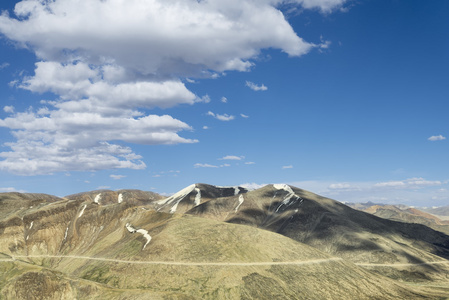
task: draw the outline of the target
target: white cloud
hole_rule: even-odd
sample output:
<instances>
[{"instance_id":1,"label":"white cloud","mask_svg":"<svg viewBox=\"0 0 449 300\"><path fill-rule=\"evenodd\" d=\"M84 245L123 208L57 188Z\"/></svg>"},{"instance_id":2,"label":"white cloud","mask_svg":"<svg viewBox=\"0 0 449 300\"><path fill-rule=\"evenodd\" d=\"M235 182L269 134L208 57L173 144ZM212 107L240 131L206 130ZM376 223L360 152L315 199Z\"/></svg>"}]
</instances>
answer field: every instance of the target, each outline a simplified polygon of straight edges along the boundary
<instances>
[{"instance_id":1,"label":"white cloud","mask_svg":"<svg viewBox=\"0 0 449 300\"><path fill-rule=\"evenodd\" d=\"M240 156L229 155L225 156L219 159L220 160L241 160L245 158L245 156Z\"/></svg>"},{"instance_id":2,"label":"white cloud","mask_svg":"<svg viewBox=\"0 0 449 300\"><path fill-rule=\"evenodd\" d=\"M8 67L10 64L5 62L3 63L1 63L0 66L0 70L1 70Z\"/></svg>"},{"instance_id":3,"label":"white cloud","mask_svg":"<svg viewBox=\"0 0 449 300\"><path fill-rule=\"evenodd\" d=\"M439 136L432 136L427 139L430 141L439 141L444 140L447 138L441 135L437 135Z\"/></svg>"},{"instance_id":4,"label":"white cloud","mask_svg":"<svg viewBox=\"0 0 449 300\"><path fill-rule=\"evenodd\" d=\"M232 115L225 114L221 115L220 114L216 114L210 111L208 111L207 115L211 116L221 121L230 121L235 119L236 118Z\"/></svg>"},{"instance_id":5,"label":"white cloud","mask_svg":"<svg viewBox=\"0 0 449 300\"><path fill-rule=\"evenodd\" d=\"M140 156L135 154L130 148L108 142L119 140L131 143L148 144L146 145L160 144L193 143L197 140L184 139L175 132L182 130L191 130L190 126L167 115L162 116L152 115L137 118L129 117L104 116L98 113L82 112L71 113L60 110L52 110L49 115L39 115L32 112L18 113L12 117L0 120L0 127L10 128L17 141L4 144L12 149L12 152L0 152L0 157L4 159L0 163L0 169L22 175L28 175L45 174L62 171L68 171L95 170L121 168L142 169L145 165Z\"/></svg>"},{"instance_id":6,"label":"white cloud","mask_svg":"<svg viewBox=\"0 0 449 300\"><path fill-rule=\"evenodd\" d=\"M219 166L208 164L197 163L193 166L196 168L219 168Z\"/></svg>"},{"instance_id":7,"label":"white cloud","mask_svg":"<svg viewBox=\"0 0 449 300\"><path fill-rule=\"evenodd\" d=\"M288 165L286 166L282 166L282 169L291 169L294 167L292 165Z\"/></svg>"},{"instance_id":8,"label":"white cloud","mask_svg":"<svg viewBox=\"0 0 449 300\"><path fill-rule=\"evenodd\" d=\"M249 116L244 114L240 114L241 117L245 118L249 118Z\"/></svg>"},{"instance_id":9,"label":"white cloud","mask_svg":"<svg viewBox=\"0 0 449 300\"><path fill-rule=\"evenodd\" d=\"M209 129L209 127L207 126L203 126L204 131L205 130Z\"/></svg>"},{"instance_id":10,"label":"white cloud","mask_svg":"<svg viewBox=\"0 0 449 300\"><path fill-rule=\"evenodd\" d=\"M293 0L296 2L302 5L304 8L309 9L318 9L325 13L328 13L335 9L340 8L344 5L343 4L347 2L347 0Z\"/></svg>"},{"instance_id":11,"label":"white cloud","mask_svg":"<svg viewBox=\"0 0 449 300\"><path fill-rule=\"evenodd\" d=\"M110 175L111 178L115 180L119 180L126 177L125 175Z\"/></svg>"},{"instance_id":12,"label":"white cloud","mask_svg":"<svg viewBox=\"0 0 449 300\"><path fill-rule=\"evenodd\" d=\"M10 113L14 113L14 106L4 106L3 110L5 111L3 112Z\"/></svg>"},{"instance_id":13,"label":"white cloud","mask_svg":"<svg viewBox=\"0 0 449 300\"><path fill-rule=\"evenodd\" d=\"M254 162L245 162L245 165L253 165L256 163Z\"/></svg>"},{"instance_id":14,"label":"white cloud","mask_svg":"<svg viewBox=\"0 0 449 300\"><path fill-rule=\"evenodd\" d=\"M227 70L247 71L252 64L249 60L258 55L262 48L277 48L292 56L299 56L308 52L314 45L303 41L294 31L283 15L273 5L284 1L239 1L235 0L223 1L216 0L206 1L148 1L132 0L94 1L86 0L74 2L70 0L43 1L37 0L30 0L17 3L14 11L17 19L4 14L0 17L0 30L5 36L23 46L30 46L40 59L51 61L62 61L83 59L90 64L98 64L105 61L111 62L142 74L170 75L181 72L185 74L196 74L202 70L214 70L220 72ZM325 2L315 5L308 1L300 2L306 8L329 7Z\"/></svg>"},{"instance_id":15,"label":"white cloud","mask_svg":"<svg viewBox=\"0 0 449 300\"><path fill-rule=\"evenodd\" d=\"M37 113L30 111L19 113L0 121L0 126L10 129L17 141L6 144L12 151L0 153L0 170L25 175L47 174L61 171L114 169L121 168L142 169L146 164L127 146L113 143L163 144L194 143L198 140L180 137L177 132L192 129L189 125L168 115L160 116L144 114L140 109L164 108L210 101L210 96L200 97L189 91L182 81L194 82L193 78L216 77L226 71L249 71L263 48L279 49L291 56L300 56L324 46L306 42L296 34L282 13L276 8L278 4L291 1L272 0L186 1L173 0L165 1L118 0L104 1L82 0L78 1L64 0L45 1L37 0L25 0L17 3L13 14L3 12L0 16L0 33L16 45L33 51L39 61L35 66L35 74L10 83L10 85L37 93L54 93L58 99L41 103L43 107L36 108ZM312 2L308 0L296 0L296 4L326 12L343 4L344 0L323 0ZM207 113L220 121L234 120L234 115ZM258 90L267 90L264 85L249 85ZM14 112L13 107L4 107L5 112Z\"/></svg>"},{"instance_id":16,"label":"white cloud","mask_svg":"<svg viewBox=\"0 0 449 300\"><path fill-rule=\"evenodd\" d=\"M228 101L229 100L225 97L222 97L221 100L222 103L227 103Z\"/></svg>"},{"instance_id":17,"label":"white cloud","mask_svg":"<svg viewBox=\"0 0 449 300\"><path fill-rule=\"evenodd\" d=\"M248 81L246 81L246 86L255 91L266 91L268 89L264 84L260 85L258 85L252 82Z\"/></svg>"}]
</instances>

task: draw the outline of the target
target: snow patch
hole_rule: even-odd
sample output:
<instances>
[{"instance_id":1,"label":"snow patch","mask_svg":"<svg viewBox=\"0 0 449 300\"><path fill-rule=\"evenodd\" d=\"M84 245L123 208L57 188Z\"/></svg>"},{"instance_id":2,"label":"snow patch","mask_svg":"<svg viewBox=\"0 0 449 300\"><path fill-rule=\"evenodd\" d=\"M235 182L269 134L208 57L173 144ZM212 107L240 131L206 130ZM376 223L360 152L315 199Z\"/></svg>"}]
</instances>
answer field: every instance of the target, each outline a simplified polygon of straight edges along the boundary
<instances>
[{"instance_id":1,"label":"snow patch","mask_svg":"<svg viewBox=\"0 0 449 300\"><path fill-rule=\"evenodd\" d=\"M30 224L29 229L29 230L32 229L34 222L33 220Z\"/></svg>"},{"instance_id":2,"label":"snow patch","mask_svg":"<svg viewBox=\"0 0 449 300\"><path fill-rule=\"evenodd\" d=\"M70 227L67 227L65 232L64 239L65 240L66 240L69 228Z\"/></svg>"},{"instance_id":3,"label":"snow patch","mask_svg":"<svg viewBox=\"0 0 449 300\"><path fill-rule=\"evenodd\" d=\"M286 184L273 184L273 187L276 189L281 190L285 190L286 192L294 194L294 193L290 186Z\"/></svg>"},{"instance_id":4,"label":"snow patch","mask_svg":"<svg viewBox=\"0 0 449 300\"><path fill-rule=\"evenodd\" d=\"M78 218L82 216L84 212L85 208L86 210L87 204L85 204L80 213L78 217Z\"/></svg>"},{"instance_id":5,"label":"snow patch","mask_svg":"<svg viewBox=\"0 0 449 300\"><path fill-rule=\"evenodd\" d=\"M236 214L238 210L244 201L244 199L243 195L240 195L238 201L239 199L239 203L235 209Z\"/></svg>"},{"instance_id":6,"label":"snow patch","mask_svg":"<svg viewBox=\"0 0 449 300\"><path fill-rule=\"evenodd\" d=\"M150 242L152 238L148 233L148 231L143 229L137 229L130 224L128 222L125 226L130 233L134 233L136 232L142 234L147 241L143 247L142 250L146 249L145 248Z\"/></svg>"},{"instance_id":7,"label":"snow patch","mask_svg":"<svg viewBox=\"0 0 449 300\"><path fill-rule=\"evenodd\" d=\"M137 232L143 235L146 239L147 241L143 247L142 250L145 249L145 248L150 242L152 238L148 233L149 232L143 229L138 229Z\"/></svg>"},{"instance_id":8,"label":"snow patch","mask_svg":"<svg viewBox=\"0 0 449 300\"><path fill-rule=\"evenodd\" d=\"M199 188L195 188L195 190L197 193L195 197L195 206L197 206L201 204L201 190Z\"/></svg>"},{"instance_id":9,"label":"snow patch","mask_svg":"<svg viewBox=\"0 0 449 300\"><path fill-rule=\"evenodd\" d=\"M94 198L94 202L98 204L101 204L99 202L101 199L101 193L95 196L97 197Z\"/></svg>"},{"instance_id":10,"label":"snow patch","mask_svg":"<svg viewBox=\"0 0 449 300\"><path fill-rule=\"evenodd\" d=\"M123 195L121 192L118 197L118 203L122 203L123 201Z\"/></svg>"},{"instance_id":11,"label":"snow patch","mask_svg":"<svg viewBox=\"0 0 449 300\"><path fill-rule=\"evenodd\" d=\"M237 185L235 188L234 186L234 196L238 195L240 193L240 189Z\"/></svg>"}]
</instances>

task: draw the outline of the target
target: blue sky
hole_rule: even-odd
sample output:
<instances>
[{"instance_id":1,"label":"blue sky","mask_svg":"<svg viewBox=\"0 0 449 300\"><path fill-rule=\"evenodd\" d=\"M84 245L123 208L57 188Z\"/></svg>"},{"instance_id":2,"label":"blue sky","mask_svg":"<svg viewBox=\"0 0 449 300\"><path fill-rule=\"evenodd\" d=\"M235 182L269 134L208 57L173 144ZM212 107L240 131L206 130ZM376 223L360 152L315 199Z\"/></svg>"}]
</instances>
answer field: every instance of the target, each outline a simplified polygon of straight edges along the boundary
<instances>
[{"instance_id":1,"label":"blue sky","mask_svg":"<svg viewBox=\"0 0 449 300\"><path fill-rule=\"evenodd\" d=\"M132 188L170 194L196 182L220 185L246 185L254 187L270 183L288 183L341 201L399 203L420 206L449 205L448 113L449 109L449 30L447 1L373 1L318 0L272 1L139 1L135 0L83 1L56 0L50 3L34 0L1 3L0 46L0 191L44 192L61 196L88 190Z\"/></svg>"}]
</instances>

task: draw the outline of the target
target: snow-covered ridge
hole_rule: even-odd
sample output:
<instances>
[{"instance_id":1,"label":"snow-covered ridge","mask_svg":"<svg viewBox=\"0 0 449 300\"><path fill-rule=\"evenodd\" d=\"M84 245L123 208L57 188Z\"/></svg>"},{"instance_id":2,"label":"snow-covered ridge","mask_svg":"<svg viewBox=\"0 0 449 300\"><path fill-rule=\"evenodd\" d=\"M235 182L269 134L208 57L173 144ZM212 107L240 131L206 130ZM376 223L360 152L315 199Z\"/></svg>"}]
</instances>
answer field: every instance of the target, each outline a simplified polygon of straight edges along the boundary
<instances>
[{"instance_id":1,"label":"snow-covered ridge","mask_svg":"<svg viewBox=\"0 0 449 300\"><path fill-rule=\"evenodd\" d=\"M192 184L171 196L165 199L158 201L157 204L162 205L169 205L173 204L173 205L170 210L170 214L176 212L177 207L180 202L189 194L196 189L196 184Z\"/></svg>"},{"instance_id":2,"label":"snow-covered ridge","mask_svg":"<svg viewBox=\"0 0 449 300\"><path fill-rule=\"evenodd\" d=\"M127 230L131 233L135 233L136 232L142 234L147 241L143 247L142 250L146 249L145 248L150 242L152 238L148 233L148 231L143 229L137 229L133 227L130 223L127 223L125 226Z\"/></svg>"},{"instance_id":3,"label":"snow-covered ridge","mask_svg":"<svg viewBox=\"0 0 449 300\"><path fill-rule=\"evenodd\" d=\"M160 210L164 207L170 206L169 213L175 213L178 207L179 203L192 193L195 192L194 206L197 206L201 204L202 196L203 196L201 190L201 185L193 184L165 199L157 201L156 203L160 207L156 210ZM224 189L227 189L226 193L228 197L233 194L235 196L247 190L238 186L226 187L218 186L214 186L206 185L218 190L222 193L224 193ZM207 188L202 192L206 191L207 195Z\"/></svg>"},{"instance_id":4,"label":"snow-covered ridge","mask_svg":"<svg viewBox=\"0 0 449 300\"><path fill-rule=\"evenodd\" d=\"M123 201L123 195L121 192L118 196L118 203L122 203Z\"/></svg>"}]
</instances>

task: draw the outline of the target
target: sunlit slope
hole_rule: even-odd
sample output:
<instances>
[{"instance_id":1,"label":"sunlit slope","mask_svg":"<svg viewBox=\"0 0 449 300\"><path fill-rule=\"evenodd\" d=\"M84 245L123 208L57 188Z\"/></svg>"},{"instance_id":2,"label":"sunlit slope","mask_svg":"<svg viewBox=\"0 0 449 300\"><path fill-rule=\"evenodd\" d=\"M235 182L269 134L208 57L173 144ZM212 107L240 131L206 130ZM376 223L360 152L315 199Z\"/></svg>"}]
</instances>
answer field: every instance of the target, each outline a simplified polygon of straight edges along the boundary
<instances>
[{"instance_id":1,"label":"sunlit slope","mask_svg":"<svg viewBox=\"0 0 449 300\"><path fill-rule=\"evenodd\" d=\"M386 299L409 298L422 298L423 294L405 288L391 280L371 273L355 265L278 234L252 227L226 223L187 215L160 213L143 206L135 206L128 202L104 205L78 200L63 200L22 215L18 218L3 220L0 224L2 261L0 265L6 272L2 275L1 294L6 298L12 295L17 299L27 299L27 288L40 289L27 284L37 280L47 283L68 299L92 293L92 298L115 299L143 299L142 294L155 299L165 297L177 299L333 299L337 298L358 299L379 298Z\"/></svg>"}]
</instances>

